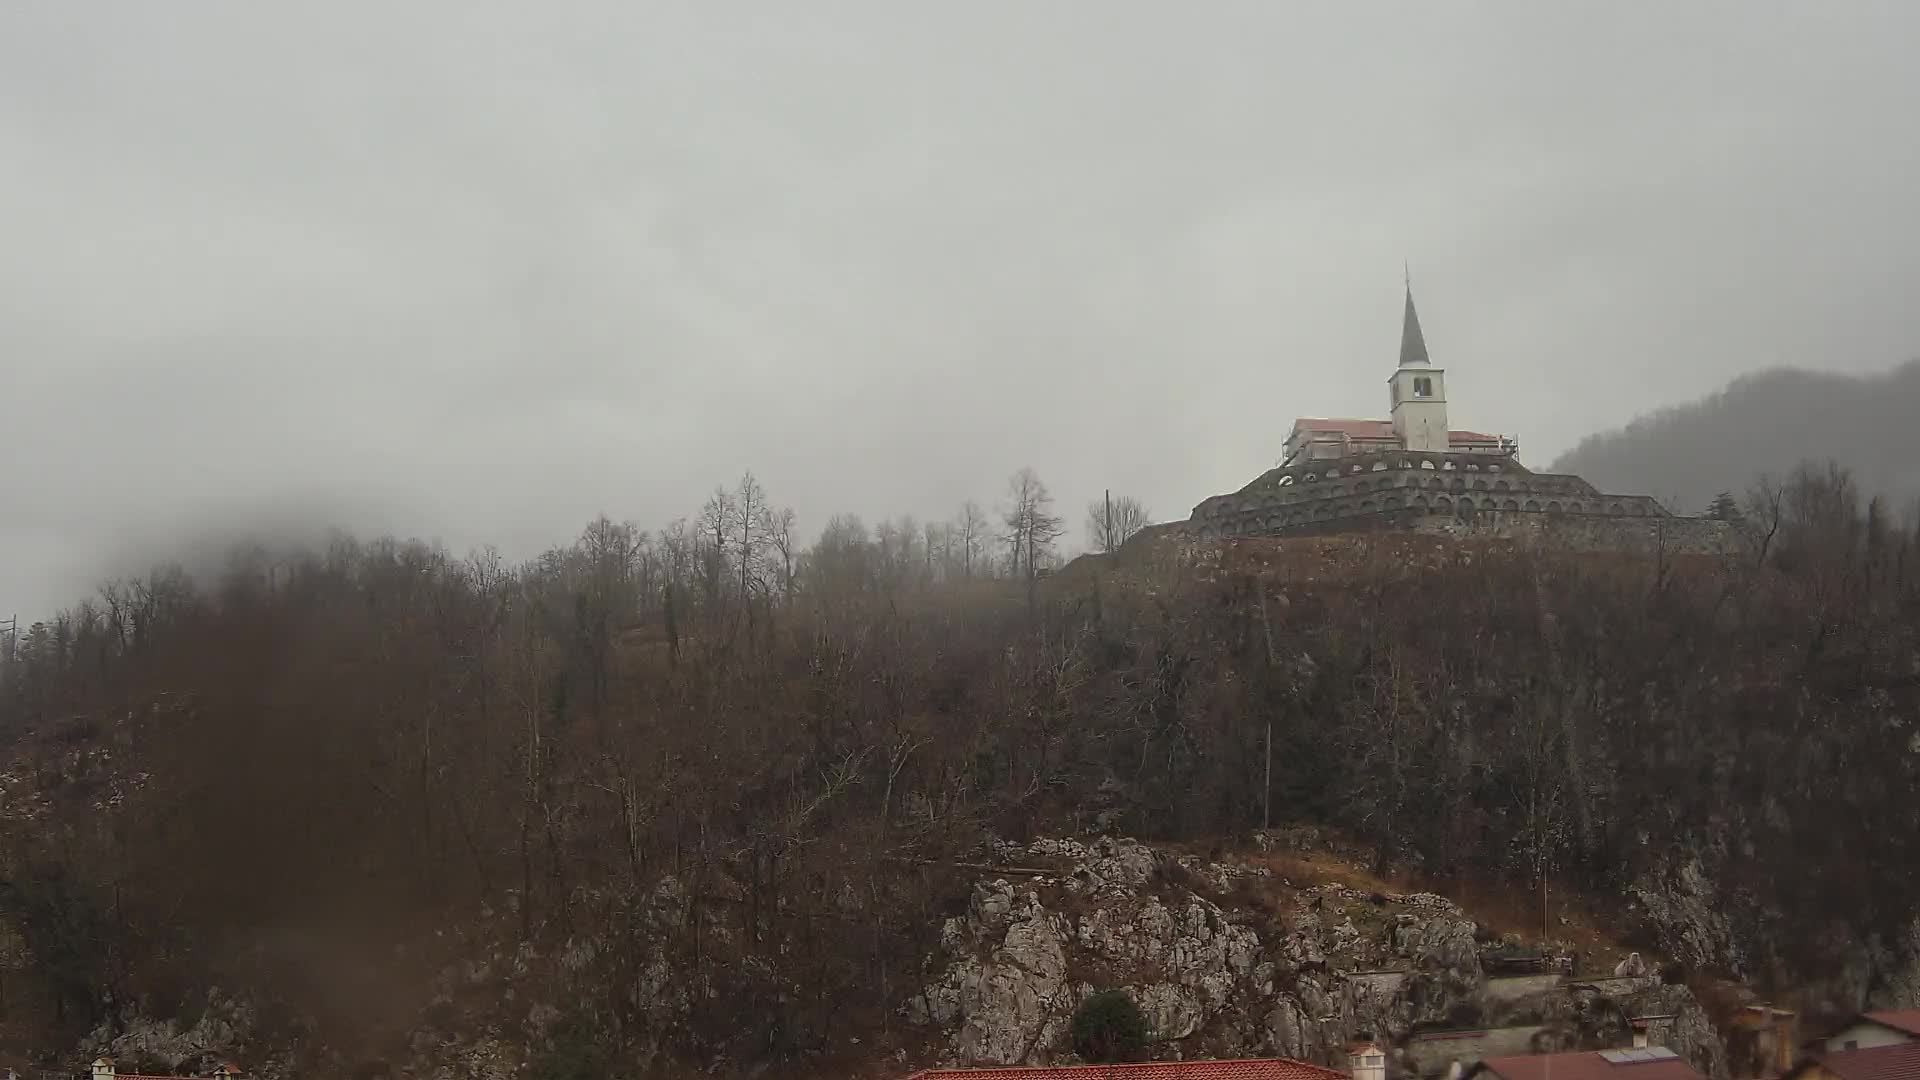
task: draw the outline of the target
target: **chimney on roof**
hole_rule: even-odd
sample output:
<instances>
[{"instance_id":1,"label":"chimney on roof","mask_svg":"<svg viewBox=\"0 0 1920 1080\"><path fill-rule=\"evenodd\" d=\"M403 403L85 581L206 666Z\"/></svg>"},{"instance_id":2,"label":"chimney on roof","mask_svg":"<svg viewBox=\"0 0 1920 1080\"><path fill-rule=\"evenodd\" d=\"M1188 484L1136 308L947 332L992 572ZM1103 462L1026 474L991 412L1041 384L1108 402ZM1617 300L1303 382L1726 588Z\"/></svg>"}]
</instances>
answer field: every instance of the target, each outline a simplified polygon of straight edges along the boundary
<instances>
[{"instance_id":1,"label":"chimney on roof","mask_svg":"<svg viewBox=\"0 0 1920 1080\"><path fill-rule=\"evenodd\" d=\"M1794 1067L1796 1015L1792 1010L1771 1009L1774 1050L1773 1058L1774 1076L1784 1076Z\"/></svg>"},{"instance_id":2,"label":"chimney on roof","mask_svg":"<svg viewBox=\"0 0 1920 1080\"><path fill-rule=\"evenodd\" d=\"M1351 1044L1347 1049L1348 1058L1352 1080L1386 1080L1386 1055L1380 1047L1369 1041Z\"/></svg>"},{"instance_id":3,"label":"chimney on roof","mask_svg":"<svg viewBox=\"0 0 1920 1080\"><path fill-rule=\"evenodd\" d=\"M91 1074L92 1080L114 1080L115 1074L115 1064L111 1058L102 1056L93 1062L91 1068Z\"/></svg>"},{"instance_id":4,"label":"chimney on roof","mask_svg":"<svg viewBox=\"0 0 1920 1080\"><path fill-rule=\"evenodd\" d=\"M1671 1034L1672 1023L1676 1017L1672 1014L1637 1016L1629 1020L1633 1035L1632 1044L1634 1048L1662 1047L1667 1045Z\"/></svg>"}]
</instances>

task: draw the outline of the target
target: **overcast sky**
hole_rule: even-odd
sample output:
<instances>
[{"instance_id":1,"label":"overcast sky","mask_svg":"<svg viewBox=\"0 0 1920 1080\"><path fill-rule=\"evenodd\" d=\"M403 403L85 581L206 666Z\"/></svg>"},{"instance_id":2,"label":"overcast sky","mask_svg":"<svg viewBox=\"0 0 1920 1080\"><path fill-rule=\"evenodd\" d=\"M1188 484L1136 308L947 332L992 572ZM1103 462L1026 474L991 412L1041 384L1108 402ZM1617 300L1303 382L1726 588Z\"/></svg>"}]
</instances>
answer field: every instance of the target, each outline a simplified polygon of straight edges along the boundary
<instances>
[{"instance_id":1,"label":"overcast sky","mask_svg":"<svg viewBox=\"0 0 1920 1080\"><path fill-rule=\"evenodd\" d=\"M1398 341L1404 259L1458 425L1515 434L1538 466L1587 434L1775 364L1869 372L1920 354L1919 4L1878 3L1368 4L1039 2L195 3L8 0L0 13L0 409L11 460L0 480L0 613L40 614L74 599L107 570L201 532L329 522L533 553L602 511L655 527L749 468L814 531L832 511L943 516L968 495L990 503L1018 465L1033 464L1073 516L1108 485L1171 519L1272 464L1295 415L1381 415Z\"/></svg>"}]
</instances>

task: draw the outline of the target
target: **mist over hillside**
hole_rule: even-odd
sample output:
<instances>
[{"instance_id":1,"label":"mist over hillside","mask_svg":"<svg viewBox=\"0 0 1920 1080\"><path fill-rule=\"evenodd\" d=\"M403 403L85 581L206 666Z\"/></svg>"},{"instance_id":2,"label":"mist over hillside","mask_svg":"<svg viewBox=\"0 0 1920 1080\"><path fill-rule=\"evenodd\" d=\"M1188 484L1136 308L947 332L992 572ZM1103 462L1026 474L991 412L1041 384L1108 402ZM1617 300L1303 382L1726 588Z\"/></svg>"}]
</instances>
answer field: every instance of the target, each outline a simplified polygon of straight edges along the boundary
<instances>
[{"instance_id":1,"label":"mist over hillside","mask_svg":"<svg viewBox=\"0 0 1920 1080\"><path fill-rule=\"evenodd\" d=\"M1678 513L1698 513L1721 491L1743 492L1759 475L1784 473L1800 461L1832 459L1852 468L1866 491L1886 495L1901 507L1920 494L1920 432L1910 419L1920 400L1920 359L1883 373L1864 377L1781 368L1738 378L1721 391L1696 401L1656 410L1619 429L1589 436L1553 463L1552 471L1577 473L1607 491L1646 492L1669 502Z\"/></svg>"}]
</instances>

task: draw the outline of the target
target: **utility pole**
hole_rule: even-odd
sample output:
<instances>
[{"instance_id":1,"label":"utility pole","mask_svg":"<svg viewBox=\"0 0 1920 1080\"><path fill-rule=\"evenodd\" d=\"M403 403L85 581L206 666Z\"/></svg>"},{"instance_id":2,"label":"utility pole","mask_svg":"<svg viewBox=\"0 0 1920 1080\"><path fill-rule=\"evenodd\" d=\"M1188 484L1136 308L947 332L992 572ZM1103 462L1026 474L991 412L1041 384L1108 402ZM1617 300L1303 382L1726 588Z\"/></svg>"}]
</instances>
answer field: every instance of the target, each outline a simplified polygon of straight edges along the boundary
<instances>
[{"instance_id":1,"label":"utility pole","mask_svg":"<svg viewBox=\"0 0 1920 1080\"><path fill-rule=\"evenodd\" d=\"M1104 504L1103 533L1101 540L1104 551L1111 552L1114 548L1110 489L1103 489Z\"/></svg>"},{"instance_id":2,"label":"utility pole","mask_svg":"<svg viewBox=\"0 0 1920 1080\"><path fill-rule=\"evenodd\" d=\"M5 635L0 641L0 685L10 680L16 651L18 627L17 628L17 614L9 617L5 623L0 623L0 634Z\"/></svg>"},{"instance_id":3,"label":"utility pole","mask_svg":"<svg viewBox=\"0 0 1920 1080\"><path fill-rule=\"evenodd\" d=\"M1272 711L1268 709L1265 721L1265 755L1263 789L1263 831L1270 829L1272 744ZM1266 585L1262 580L1259 596L1260 612L1266 648L1266 658L1269 677L1275 664L1275 649L1267 600Z\"/></svg>"},{"instance_id":4,"label":"utility pole","mask_svg":"<svg viewBox=\"0 0 1920 1080\"><path fill-rule=\"evenodd\" d=\"M1266 722L1265 777L1264 782L1263 813L1263 831L1270 829L1271 785L1272 746L1272 722L1270 714Z\"/></svg>"}]
</instances>

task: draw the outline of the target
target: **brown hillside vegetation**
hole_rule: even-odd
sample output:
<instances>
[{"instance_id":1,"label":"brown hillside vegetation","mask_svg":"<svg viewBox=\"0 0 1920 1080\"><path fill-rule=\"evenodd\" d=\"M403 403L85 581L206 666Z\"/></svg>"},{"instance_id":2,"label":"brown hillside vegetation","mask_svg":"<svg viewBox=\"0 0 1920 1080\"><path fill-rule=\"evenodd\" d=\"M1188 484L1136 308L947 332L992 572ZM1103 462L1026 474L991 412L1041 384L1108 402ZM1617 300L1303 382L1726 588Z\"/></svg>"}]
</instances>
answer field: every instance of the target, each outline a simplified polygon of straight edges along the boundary
<instances>
[{"instance_id":1,"label":"brown hillside vegetation","mask_svg":"<svg viewBox=\"0 0 1920 1080\"><path fill-rule=\"evenodd\" d=\"M1317 822L1366 843L1376 877L1529 894L1543 875L1568 894L1613 901L1624 933L1653 933L1674 962L1774 985L1811 982L1843 1009L1907 971L1920 851L1916 740L1920 536L1854 496L1844 474L1810 471L1759 496L1754 558L1681 562L1387 537L1153 546L1041 582L989 580L911 544L839 523L812 549L775 559L771 542L732 544L722 507L707 541L691 525L656 537L600 521L572 545L520 569L401 542L346 542L275 565L240 557L219 581L157 572L36 628L9 665L0 724L15 752L0 823L0 918L26 945L5 976L9 1042L61 1054L93 1027L135 1015L192 1016L215 987L264 1002L252 1049L323 1076L404 1052L422 1033L475 1023L544 1076L689 1067L822 1069L834 1030L891 1031L949 912L983 840L1103 828L1175 843L1245 835L1265 822Z\"/></svg>"}]
</instances>

